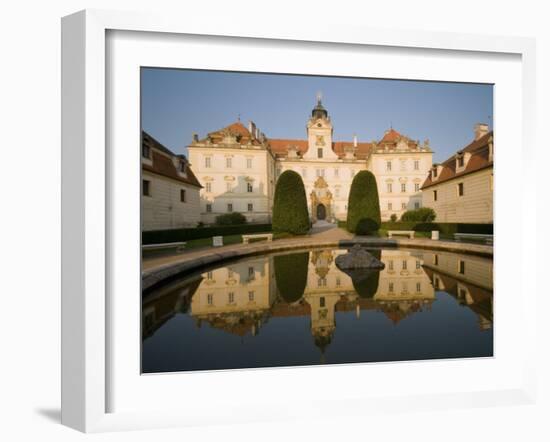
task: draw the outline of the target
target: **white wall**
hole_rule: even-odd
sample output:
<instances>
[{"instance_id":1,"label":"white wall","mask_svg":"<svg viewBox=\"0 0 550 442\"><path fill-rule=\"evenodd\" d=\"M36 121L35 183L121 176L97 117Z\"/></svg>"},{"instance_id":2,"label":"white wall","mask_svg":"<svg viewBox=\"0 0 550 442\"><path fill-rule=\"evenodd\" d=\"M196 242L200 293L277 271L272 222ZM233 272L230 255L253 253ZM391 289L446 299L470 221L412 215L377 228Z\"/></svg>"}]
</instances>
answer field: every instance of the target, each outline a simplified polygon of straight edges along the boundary
<instances>
[{"instance_id":1,"label":"white wall","mask_svg":"<svg viewBox=\"0 0 550 442\"><path fill-rule=\"evenodd\" d=\"M83 441L91 438L59 426L60 293L60 17L86 7L170 12L188 20L200 12L226 21L237 15L240 23L258 19L281 23L281 30L307 20L322 24L345 23L358 29L363 26L506 35L538 36L538 97L550 97L550 34L544 2L533 0L513 2L465 0L445 7L440 1L357 2L350 0L335 2L281 0L260 5L242 0L230 2L173 2L169 0L58 0L54 2L21 0L4 3L2 13L3 21L0 31L3 64L0 74L3 167L0 179L4 193L0 230L2 234L2 289L4 312L0 326L3 360L0 382L2 423L0 437L8 441L32 440ZM362 435L368 439L440 441L443 435L448 441L517 439L533 441L549 440L547 423L550 386L546 375L540 378L541 395L538 406L510 406L431 412L412 410L397 415L378 414L367 421L362 415L319 422L313 420L189 429L120 433L92 436L93 441L208 440L271 441L302 439L324 441L350 439ZM532 257L533 278L537 269L541 288L549 237L541 231L532 233L539 243L539 257ZM541 168L550 163L550 150L540 148L540 157L532 169L533 185L543 190L547 176ZM550 307L548 297L539 296L539 332L548 337L550 324L541 317ZM539 99L536 112L540 132L550 120L548 100ZM547 345L540 339L539 373L550 373ZM540 198L538 212L541 220L549 219L548 203Z\"/></svg>"}]
</instances>

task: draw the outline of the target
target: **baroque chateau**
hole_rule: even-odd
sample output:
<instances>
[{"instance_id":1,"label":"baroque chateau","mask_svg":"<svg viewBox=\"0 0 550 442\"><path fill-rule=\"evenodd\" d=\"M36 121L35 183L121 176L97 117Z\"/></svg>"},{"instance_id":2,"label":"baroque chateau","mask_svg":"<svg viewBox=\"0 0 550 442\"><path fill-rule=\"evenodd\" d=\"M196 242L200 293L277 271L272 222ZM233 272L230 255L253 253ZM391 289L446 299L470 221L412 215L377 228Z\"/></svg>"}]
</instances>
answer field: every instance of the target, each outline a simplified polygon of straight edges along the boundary
<instances>
[{"instance_id":1,"label":"baroque chateau","mask_svg":"<svg viewBox=\"0 0 550 442\"><path fill-rule=\"evenodd\" d=\"M214 131L201 138L196 133L188 146L189 158L174 153L145 132L142 133L142 230L151 230L194 227L199 223L213 224L219 215L234 212L242 213L250 223L270 223L276 183L281 172L292 169L302 177L306 192L311 222L346 220L350 188L354 177L361 170L371 170L377 182L382 220L389 220L394 215L398 220L405 211L427 206L435 210L437 222L493 223L493 160L494 152L493 133L486 124L475 124L473 141L441 164L432 164L433 152L428 141L414 140L390 127L379 140L360 142L355 135L351 141L338 141L333 139L334 128L329 113L319 98L306 123L306 137L302 139L268 138L251 120L247 126L238 121L222 129Z\"/></svg>"},{"instance_id":2,"label":"baroque chateau","mask_svg":"<svg viewBox=\"0 0 550 442\"><path fill-rule=\"evenodd\" d=\"M432 151L427 140L423 142L413 140L391 128L377 141L359 142L356 136L350 141L338 141L333 139L334 128L328 112L318 95L317 102L306 124L306 139L268 138L252 121L246 126L239 121L224 128L210 133L204 139L194 134L192 142L188 147L190 162L202 187L200 194L200 218L203 223L213 223L218 215L230 212L244 213L249 222L270 222L276 181L279 175L286 170L293 170L302 176L306 191L311 221L324 220L331 222L346 219L348 197L352 181L356 173L362 170L370 170L377 180L382 218L387 221L394 213L398 218L404 211L421 207L422 199L420 189L432 165Z\"/></svg>"}]
</instances>

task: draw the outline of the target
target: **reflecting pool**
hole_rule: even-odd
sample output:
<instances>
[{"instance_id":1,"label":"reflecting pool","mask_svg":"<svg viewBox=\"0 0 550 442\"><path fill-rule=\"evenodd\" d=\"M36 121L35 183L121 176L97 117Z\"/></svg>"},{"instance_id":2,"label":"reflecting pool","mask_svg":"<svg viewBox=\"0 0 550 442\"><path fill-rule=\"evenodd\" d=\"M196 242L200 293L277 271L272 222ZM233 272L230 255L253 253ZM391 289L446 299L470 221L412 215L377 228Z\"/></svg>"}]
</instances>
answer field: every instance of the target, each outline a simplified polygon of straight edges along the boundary
<instances>
[{"instance_id":1,"label":"reflecting pool","mask_svg":"<svg viewBox=\"0 0 550 442\"><path fill-rule=\"evenodd\" d=\"M143 295L142 320L142 369L143 373L262 367L474 357L493 356L493 260L474 256L440 252L397 249L369 250L386 264L383 270L354 273L353 278L336 267L335 258L348 250L340 249L314 250L259 256L223 264L182 278Z\"/></svg>"}]
</instances>

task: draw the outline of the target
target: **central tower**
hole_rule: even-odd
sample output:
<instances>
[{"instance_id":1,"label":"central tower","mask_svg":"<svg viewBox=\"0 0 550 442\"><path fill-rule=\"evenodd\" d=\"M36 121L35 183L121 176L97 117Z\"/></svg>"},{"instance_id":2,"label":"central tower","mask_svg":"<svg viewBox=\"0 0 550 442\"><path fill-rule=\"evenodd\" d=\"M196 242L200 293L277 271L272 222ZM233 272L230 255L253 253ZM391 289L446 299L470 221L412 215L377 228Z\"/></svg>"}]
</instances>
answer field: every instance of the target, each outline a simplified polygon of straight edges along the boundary
<instances>
[{"instance_id":1,"label":"central tower","mask_svg":"<svg viewBox=\"0 0 550 442\"><path fill-rule=\"evenodd\" d=\"M321 99L322 99L321 93L317 93L317 103L311 112L311 116L306 126L308 139L308 149L303 157L304 159L321 161L326 160L332 161L338 159L332 148L332 143L333 127L328 114L327 110L323 107Z\"/></svg>"}]
</instances>

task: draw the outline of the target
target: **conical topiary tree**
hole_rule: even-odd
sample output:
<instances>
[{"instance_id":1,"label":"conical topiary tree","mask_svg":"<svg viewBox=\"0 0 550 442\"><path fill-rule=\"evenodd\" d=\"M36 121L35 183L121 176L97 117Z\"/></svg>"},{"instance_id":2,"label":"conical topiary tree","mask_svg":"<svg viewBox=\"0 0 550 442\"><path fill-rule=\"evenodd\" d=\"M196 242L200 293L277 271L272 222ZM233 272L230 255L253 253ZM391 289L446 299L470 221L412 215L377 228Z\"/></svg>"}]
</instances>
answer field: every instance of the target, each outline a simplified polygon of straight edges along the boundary
<instances>
[{"instance_id":1,"label":"conical topiary tree","mask_svg":"<svg viewBox=\"0 0 550 442\"><path fill-rule=\"evenodd\" d=\"M348 202L347 225L348 231L361 235L371 234L377 231L380 227L381 223L380 206L376 180L373 174L369 171L360 171L354 178L350 190Z\"/></svg>"},{"instance_id":2,"label":"conical topiary tree","mask_svg":"<svg viewBox=\"0 0 550 442\"><path fill-rule=\"evenodd\" d=\"M296 253L274 256L274 270L276 283L280 296L288 303L292 303L301 299L305 290L307 284L309 257L309 252Z\"/></svg>"},{"instance_id":3,"label":"conical topiary tree","mask_svg":"<svg viewBox=\"0 0 550 442\"><path fill-rule=\"evenodd\" d=\"M305 190L303 182L299 174L291 170L287 170L281 174L277 181L275 190L272 223L273 231L277 233L288 233L298 235L307 233L310 227L310 223Z\"/></svg>"}]
</instances>

